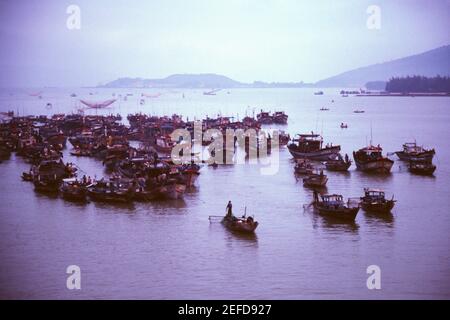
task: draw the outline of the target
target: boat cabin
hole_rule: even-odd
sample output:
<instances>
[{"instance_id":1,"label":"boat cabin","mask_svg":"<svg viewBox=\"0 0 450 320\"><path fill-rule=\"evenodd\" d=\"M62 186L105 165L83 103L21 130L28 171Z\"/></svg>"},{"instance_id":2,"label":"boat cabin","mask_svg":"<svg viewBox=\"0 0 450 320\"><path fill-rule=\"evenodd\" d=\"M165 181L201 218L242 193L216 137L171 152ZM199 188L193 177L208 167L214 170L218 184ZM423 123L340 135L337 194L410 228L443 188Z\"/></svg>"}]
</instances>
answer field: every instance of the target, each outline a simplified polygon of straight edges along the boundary
<instances>
[{"instance_id":1,"label":"boat cabin","mask_svg":"<svg viewBox=\"0 0 450 320\"><path fill-rule=\"evenodd\" d=\"M416 142L413 142L409 143L404 143L403 146L403 151L406 153L419 153L424 151L423 147L416 144Z\"/></svg>"},{"instance_id":2,"label":"boat cabin","mask_svg":"<svg viewBox=\"0 0 450 320\"><path fill-rule=\"evenodd\" d=\"M297 134L298 138L297 139L293 139L293 141L298 143L298 151L301 152L310 152L320 150L322 147L323 142L323 138L318 134L310 133L312 134Z\"/></svg>"},{"instance_id":3,"label":"boat cabin","mask_svg":"<svg viewBox=\"0 0 450 320\"><path fill-rule=\"evenodd\" d=\"M372 189L366 188L364 189L365 195L365 197L373 199L383 199L385 198L385 194L384 191L377 189Z\"/></svg>"},{"instance_id":4,"label":"boat cabin","mask_svg":"<svg viewBox=\"0 0 450 320\"><path fill-rule=\"evenodd\" d=\"M323 204L327 205L328 206L339 206L344 204L343 196L341 195L334 194L330 195L321 195L322 200Z\"/></svg>"}]
</instances>

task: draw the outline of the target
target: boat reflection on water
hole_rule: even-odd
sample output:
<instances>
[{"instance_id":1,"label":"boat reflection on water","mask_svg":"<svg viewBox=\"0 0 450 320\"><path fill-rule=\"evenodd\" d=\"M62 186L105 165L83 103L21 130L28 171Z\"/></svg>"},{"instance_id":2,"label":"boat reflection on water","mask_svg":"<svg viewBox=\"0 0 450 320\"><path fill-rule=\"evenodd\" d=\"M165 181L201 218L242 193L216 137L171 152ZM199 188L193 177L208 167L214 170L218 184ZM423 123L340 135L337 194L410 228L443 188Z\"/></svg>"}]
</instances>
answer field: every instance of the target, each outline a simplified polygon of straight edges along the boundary
<instances>
[{"instance_id":1,"label":"boat reflection on water","mask_svg":"<svg viewBox=\"0 0 450 320\"><path fill-rule=\"evenodd\" d=\"M391 228L393 228L395 220L394 216L391 212L382 214L375 213L369 212L364 212L365 219L367 224L369 225L376 226L383 226Z\"/></svg>"},{"instance_id":2,"label":"boat reflection on water","mask_svg":"<svg viewBox=\"0 0 450 320\"><path fill-rule=\"evenodd\" d=\"M93 205L98 209L104 209L105 212L120 213L125 212L121 210L126 210L130 212L134 212L135 208L135 207L134 203L130 202L131 203L119 203L99 202L92 202L92 206Z\"/></svg>"},{"instance_id":3,"label":"boat reflection on water","mask_svg":"<svg viewBox=\"0 0 450 320\"><path fill-rule=\"evenodd\" d=\"M258 240L257 233L246 233L235 231L226 228L222 228L224 229L225 237L226 242L227 240L227 245L231 245L232 242L236 242L236 240L237 240L242 243L247 247L258 247Z\"/></svg>"},{"instance_id":4,"label":"boat reflection on water","mask_svg":"<svg viewBox=\"0 0 450 320\"><path fill-rule=\"evenodd\" d=\"M359 224L354 221L348 221L332 217L324 216L317 214L312 210L308 210L312 220L313 229L322 229L329 232L336 233L346 232L347 233L357 234L360 227Z\"/></svg>"},{"instance_id":5,"label":"boat reflection on water","mask_svg":"<svg viewBox=\"0 0 450 320\"><path fill-rule=\"evenodd\" d=\"M159 210L158 214L178 214L181 212L179 211L175 211L175 212L172 210L168 212L165 211L165 209L182 209L187 208L187 204L183 198L180 199L166 200L164 200L160 199L145 203L141 204L147 209L145 210L150 210L150 211L154 209Z\"/></svg>"}]
</instances>

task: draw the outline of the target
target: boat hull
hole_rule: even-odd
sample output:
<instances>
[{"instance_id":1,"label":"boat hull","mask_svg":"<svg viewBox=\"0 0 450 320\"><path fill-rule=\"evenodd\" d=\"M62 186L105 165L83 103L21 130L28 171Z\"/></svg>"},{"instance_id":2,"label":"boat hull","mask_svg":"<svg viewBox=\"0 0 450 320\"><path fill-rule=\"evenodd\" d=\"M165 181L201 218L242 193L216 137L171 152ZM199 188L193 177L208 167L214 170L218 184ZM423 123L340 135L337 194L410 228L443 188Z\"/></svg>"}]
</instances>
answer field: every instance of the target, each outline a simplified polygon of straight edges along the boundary
<instances>
[{"instance_id":1,"label":"boat hull","mask_svg":"<svg viewBox=\"0 0 450 320\"><path fill-rule=\"evenodd\" d=\"M430 150L428 151L417 153L409 153L402 151L395 152L399 159L403 161L427 161L431 162L434 156L435 152L434 150Z\"/></svg>"},{"instance_id":2,"label":"boat hull","mask_svg":"<svg viewBox=\"0 0 450 320\"><path fill-rule=\"evenodd\" d=\"M320 214L326 217L340 220L345 221L354 221L359 211L359 207L351 208L332 209L318 205L316 205L315 208L318 212Z\"/></svg>"},{"instance_id":3,"label":"boat hull","mask_svg":"<svg viewBox=\"0 0 450 320\"><path fill-rule=\"evenodd\" d=\"M233 220L229 218L225 218L222 220L222 224L228 229L236 232L247 233L251 233L255 232L256 229L258 225L258 224L257 220L251 223L244 221L240 219Z\"/></svg>"},{"instance_id":4,"label":"boat hull","mask_svg":"<svg viewBox=\"0 0 450 320\"><path fill-rule=\"evenodd\" d=\"M390 213L393 208L395 204L395 202L391 200L386 201L381 203L377 202L371 203L373 202L366 202L362 201L361 204L362 209L367 212L382 213Z\"/></svg>"},{"instance_id":5,"label":"boat hull","mask_svg":"<svg viewBox=\"0 0 450 320\"><path fill-rule=\"evenodd\" d=\"M348 171L349 167L351 166L351 162L339 161L330 161L325 164L327 170L332 171Z\"/></svg>"},{"instance_id":6,"label":"boat hull","mask_svg":"<svg viewBox=\"0 0 450 320\"><path fill-rule=\"evenodd\" d=\"M362 162L355 159L355 163L358 170L365 172L371 173L386 174L390 173L390 171L393 165L394 161L391 160L387 158L382 158L384 159L377 159L372 161L368 161Z\"/></svg>"},{"instance_id":7,"label":"boat hull","mask_svg":"<svg viewBox=\"0 0 450 320\"><path fill-rule=\"evenodd\" d=\"M337 146L325 148L316 151L308 152L301 152L296 150L295 146L289 145L288 144L288 149L291 154L295 159L299 159L300 158L321 161L333 160L337 158L339 154L340 150L340 146Z\"/></svg>"}]
</instances>

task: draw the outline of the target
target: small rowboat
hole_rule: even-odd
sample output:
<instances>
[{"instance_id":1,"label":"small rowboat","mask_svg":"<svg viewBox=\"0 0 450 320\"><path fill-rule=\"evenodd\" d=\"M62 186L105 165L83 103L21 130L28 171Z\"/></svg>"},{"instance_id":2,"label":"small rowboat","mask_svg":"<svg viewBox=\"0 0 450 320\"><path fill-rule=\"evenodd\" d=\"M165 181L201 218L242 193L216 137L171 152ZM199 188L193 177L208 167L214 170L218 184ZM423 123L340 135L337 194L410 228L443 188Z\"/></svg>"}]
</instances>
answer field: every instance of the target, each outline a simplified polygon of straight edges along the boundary
<instances>
[{"instance_id":1,"label":"small rowboat","mask_svg":"<svg viewBox=\"0 0 450 320\"><path fill-rule=\"evenodd\" d=\"M228 229L235 232L248 233L253 233L259 224L257 221L255 221L253 216L246 217L246 213L240 218L236 217L232 215L218 216L209 216L210 223L216 219L220 219L220 222Z\"/></svg>"},{"instance_id":2,"label":"small rowboat","mask_svg":"<svg viewBox=\"0 0 450 320\"><path fill-rule=\"evenodd\" d=\"M303 182L304 186L314 188L320 188L325 187L328 180L327 176L323 174L323 172L319 173L321 174L315 174L315 173L308 175L305 179L304 177Z\"/></svg>"}]
</instances>

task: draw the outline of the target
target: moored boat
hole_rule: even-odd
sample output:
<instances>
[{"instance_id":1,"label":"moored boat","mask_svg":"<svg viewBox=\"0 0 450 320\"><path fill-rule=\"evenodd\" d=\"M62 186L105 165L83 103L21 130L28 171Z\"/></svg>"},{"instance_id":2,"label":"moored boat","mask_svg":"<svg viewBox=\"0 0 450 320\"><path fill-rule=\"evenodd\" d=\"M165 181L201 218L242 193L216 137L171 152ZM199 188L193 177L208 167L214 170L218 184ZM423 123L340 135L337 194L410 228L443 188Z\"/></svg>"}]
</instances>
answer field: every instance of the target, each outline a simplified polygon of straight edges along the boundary
<instances>
[{"instance_id":1,"label":"moored boat","mask_svg":"<svg viewBox=\"0 0 450 320\"><path fill-rule=\"evenodd\" d=\"M364 188L365 195L361 199L361 206L364 210L369 212L388 213L391 211L395 204L395 199L387 200L385 197L385 192L378 189Z\"/></svg>"},{"instance_id":2,"label":"moored boat","mask_svg":"<svg viewBox=\"0 0 450 320\"><path fill-rule=\"evenodd\" d=\"M404 150L395 152L395 153L399 158L400 160L405 161L432 161L433 157L435 154L435 150L433 149L426 149L422 146L418 146L416 142L411 142L409 143L404 143L403 145L403 149Z\"/></svg>"},{"instance_id":3,"label":"moored boat","mask_svg":"<svg viewBox=\"0 0 450 320\"><path fill-rule=\"evenodd\" d=\"M321 136L317 134L312 133L310 134L299 134L297 139L293 139L292 143L288 144L288 148L290 152L294 158L305 158L313 160L322 161L330 160L335 159L338 155L341 149L339 145L335 146L327 144L324 148L323 145L323 140Z\"/></svg>"},{"instance_id":4,"label":"moored boat","mask_svg":"<svg viewBox=\"0 0 450 320\"><path fill-rule=\"evenodd\" d=\"M330 171L348 171L348 170L352 163L347 154L345 155L345 159L342 158L340 154L338 157L338 159L334 160L329 160L325 162L326 169Z\"/></svg>"},{"instance_id":5,"label":"moored boat","mask_svg":"<svg viewBox=\"0 0 450 320\"><path fill-rule=\"evenodd\" d=\"M103 181L99 181L87 187L88 194L91 199L95 201L108 202L128 203L132 200L134 193L133 187L126 183L118 181L109 181L107 182Z\"/></svg>"},{"instance_id":6,"label":"moored boat","mask_svg":"<svg viewBox=\"0 0 450 320\"><path fill-rule=\"evenodd\" d=\"M312 174L314 170L314 167L308 159L296 159L296 164L294 168L296 174Z\"/></svg>"},{"instance_id":7,"label":"moored boat","mask_svg":"<svg viewBox=\"0 0 450 320\"><path fill-rule=\"evenodd\" d=\"M87 190L85 185L84 185L75 178L66 178L68 179L63 179L60 189L62 196L65 200L74 201L79 201L81 202L86 201L87 197Z\"/></svg>"},{"instance_id":8,"label":"moored boat","mask_svg":"<svg viewBox=\"0 0 450 320\"><path fill-rule=\"evenodd\" d=\"M356 217L359 210L359 205L353 205L349 200L345 203L342 195L335 194L327 195L320 195L320 199L318 193L314 191L314 200L313 205L315 210L320 214L327 217L347 221L354 221Z\"/></svg>"},{"instance_id":9,"label":"moored boat","mask_svg":"<svg viewBox=\"0 0 450 320\"><path fill-rule=\"evenodd\" d=\"M422 175L433 175L436 169L436 167L432 162L428 161L423 161L411 160L408 167L410 172L415 174Z\"/></svg>"},{"instance_id":10,"label":"moored boat","mask_svg":"<svg viewBox=\"0 0 450 320\"><path fill-rule=\"evenodd\" d=\"M273 117L271 116L269 112L264 112L266 111L261 110L261 112L257 114L257 119L258 123L263 124L272 124L274 121Z\"/></svg>"},{"instance_id":11,"label":"moored boat","mask_svg":"<svg viewBox=\"0 0 450 320\"><path fill-rule=\"evenodd\" d=\"M321 171L320 173L316 173L308 174L308 176L303 179L303 182L304 186L314 188L321 188L325 187L328 180L327 176Z\"/></svg>"},{"instance_id":12,"label":"moored boat","mask_svg":"<svg viewBox=\"0 0 450 320\"><path fill-rule=\"evenodd\" d=\"M382 149L379 145L375 146L370 145L352 153L353 155L357 169L365 172L386 174L389 173L393 165L394 161L382 155Z\"/></svg>"},{"instance_id":13,"label":"moored boat","mask_svg":"<svg viewBox=\"0 0 450 320\"><path fill-rule=\"evenodd\" d=\"M288 115L286 115L284 111L275 111L273 115L273 122L277 124L287 124L288 119Z\"/></svg>"}]
</instances>

